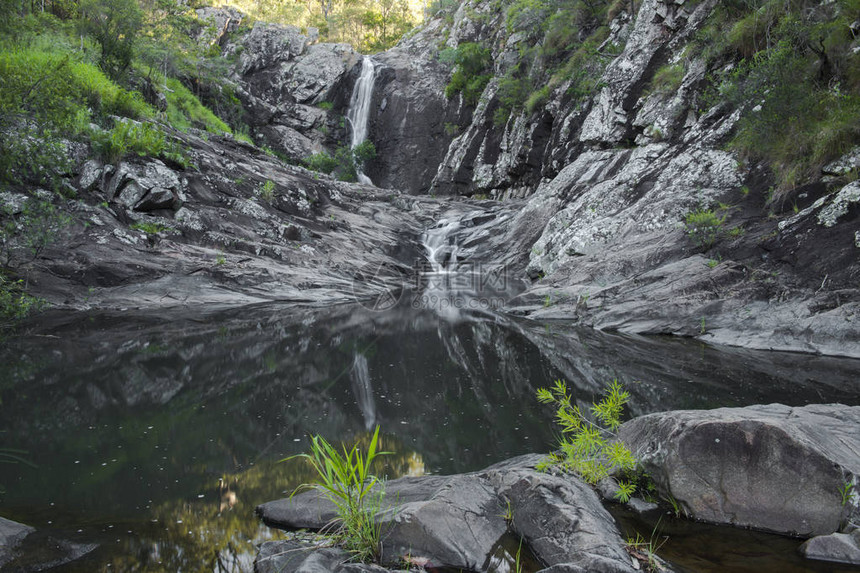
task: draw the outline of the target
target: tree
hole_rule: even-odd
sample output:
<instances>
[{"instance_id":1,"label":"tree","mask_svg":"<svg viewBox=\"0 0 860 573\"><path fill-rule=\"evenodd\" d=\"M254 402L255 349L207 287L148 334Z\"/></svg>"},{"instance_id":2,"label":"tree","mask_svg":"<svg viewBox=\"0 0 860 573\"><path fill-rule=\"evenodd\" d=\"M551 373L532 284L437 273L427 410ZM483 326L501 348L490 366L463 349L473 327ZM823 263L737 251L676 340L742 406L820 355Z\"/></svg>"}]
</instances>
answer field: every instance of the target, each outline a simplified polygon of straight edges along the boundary
<instances>
[{"instance_id":1,"label":"tree","mask_svg":"<svg viewBox=\"0 0 860 573\"><path fill-rule=\"evenodd\" d=\"M82 0L80 7L83 28L99 45L101 49L100 67L113 78L120 76L129 66L133 58L135 39L143 24L143 12L135 0Z\"/></svg>"}]
</instances>

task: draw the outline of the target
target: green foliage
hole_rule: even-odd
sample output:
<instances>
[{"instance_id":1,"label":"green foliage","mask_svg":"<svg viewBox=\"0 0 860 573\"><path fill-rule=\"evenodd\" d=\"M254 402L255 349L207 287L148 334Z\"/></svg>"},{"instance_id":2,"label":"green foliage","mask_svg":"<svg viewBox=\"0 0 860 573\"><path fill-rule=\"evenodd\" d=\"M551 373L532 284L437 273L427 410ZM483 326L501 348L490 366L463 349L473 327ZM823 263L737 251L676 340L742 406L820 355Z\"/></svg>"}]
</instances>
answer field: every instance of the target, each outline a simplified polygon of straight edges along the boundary
<instances>
[{"instance_id":1,"label":"green foliage","mask_svg":"<svg viewBox=\"0 0 860 573\"><path fill-rule=\"evenodd\" d=\"M554 466L576 474L588 483L595 484L613 471L632 472L636 466L636 461L631 451L622 442L612 439L615 431L621 423L620 419L624 406L629 399L629 394L616 379L611 383L601 399L593 404L588 418L573 401L564 381L556 380L552 388L539 388L537 395L539 402L556 406L556 423L561 427L562 435L559 445L560 452L551 454L544 468ZM621 479L619 494L629 496L636 487Z\"/></svg>"},{"instance_id":2,"label":"green foliage","mask_svg":"<svg viewBox=\"0 0 860 573\"><path fill-rule=\"evenodd\" d=\"M24 280L9 280L4 274L0 272L0 335L18 321L43 307L44 302L27 294L24 289Z\"/></svg>"},{"instance_id":3,"label":"green foliage","mask_svg":"<svg viewBox=\"0 0 860 573\"><path fill-rule=\"evenodd\" d=\"M270 180L266 180L260 187L257 192L260 197L266 201L272 201L274 197L275 186L274 182Z\"/></svg>"},{"instance_id":4,"label":"green foliage","mask_svg":"<svg viewBox=\"0 0 860 573\"><path fill-rule=\"evenodd\" d=\"M658 557L657 552L668 540L667 536L658 537L657 532L659 525L659 520L653 530L649 538L647 539L637 532L634 536L626 538L626 547L629 554L644 565L644 570L650 573L655 573L665 570Z\"/></svg>"},{"instance_id":5,"label":"green foliage","mask_svg":"<svg viewBox=\"0 0 860 573\"><path fill-rule=\"evenodd\" d=\"M81 0L79 5L84 32L90 35L101 47L100 67L115 79L127 70L133 60L135 39L143 24L143 13L136 0Z\"/></svg>"},{"instance_id":6,"label":"green foliage","mask_svg":"<svg viewBox=\"0 0 860 573\"><path fill-rule=\"evenodd\" d=\"M856 497L855 488L854 483L846 482L839 490L841 498L841 505L844 507Z\"/></svg>"},{"instance_id":7,"label":"green foliage","mask_svg":"<svg viewBox=\"0 0 860 573\"><path fill-rule=\"evenodd\" d=\"M357 169L363 167L366 162L376 157L376 149L372 141L366 140L353 148L342 146L336 149L334 156L326 152L316 153L305 159L304 163L307 168L318 172L336 175L341 181L357 181Z\"/></svg>"},{"instance_id":8,"label":"green foliage","mask_svg":"<svg viewBox=\"0 0 860 573\"><path fill-rule=\"evenodd\" d=\"M453 61L456 66L450 81L445 90L445 95L448 100L461 93L467 105L476 105L487 84L491 78L490 67L492 63L490 51L476 42L464 42L458 46L453 56Z\"/></svg>"},{"instance_id":9,"label":"green foliage","mask_svg":"<svg viewBox=\"0 0 860 573\"><path fill-rule=\"evenodd\" d=\"M332 173L338 166L338 162L329 154L323 151L312 155L305 159L304 162L307 168L311 170L327 174Z\"/></svg>"},{"instance_id":10,"label":"green foliage","mask_svg":"<svg viewBox=\"0 0 860 573\"><path fill-rule=\"evenodd\" d=\"M24 205L20 213L14 213L12 208L4 205L0 211L0 266L11 268L20 262L36 259L46 248L60 239L63 230L71 224L72 220L70 216L59 210L50 201L29 197Z\"/></svg>"},{"instance_id":11,"label":"green foliage","mask_svg":"<svg viewBox=\"0 0 860 573\"><path fill-rule=\"evenodd\" d=\"M543 107L549 98L551 91L551 85L546 85L530 95L525 104L525 109L528 114L531 114L539 108Z\"/></svg>"},{"instance_id":12,"label":"green foliage","mask_svg":"<svg viewBox=\"0 0 860 573\"><path fill-rule=\"evenodd\" d=\"M166 78L165 83L167 88L166 95L168 104L167 113L167 118L170 124L177 129L185 131L190 127L197 127L215 133L228 133L232 130L209 109L176 78Z\"/></svg>"},{"instance_id":13,"label":"green foliage","mask_svg":"<svg viewBox=\"0 0 860 573\"><path fill-rule=\"evenodd\" d=\"M111 163L118 163L128 154L132 153L141 156L150 156L157 157L168 150L168 145L164 133L155 125L146 122L140 123L132 121L118 121L112 129L106 131L100 130L94 131L91 137L91 143L95 152L105 161Z\"/></svg>"},{"instance_id":14,"label":"green foliage","mask_svg":"<svg viewBox=\"0 0 860 573\"><path fill-rule=\"evenodd\" d=\"M366 162L376 158L377 154L375 146L370 140L366 140L355 146L352 150L355 161L358 166L363 166Z\"/></svg>"},{"instance_id":15,"label":"green foliage","mask_svg":"<svg viewBox=\"0 0 860 573\"><path fill-rule=\"evenodd\" d=\"M681 84L685 75L684 65L680 63L675 64L668 64L658 69L655 73L651 81L650 88L651 93L666 94L671 94L677 91Z\"/></svg>"},{"instance_id":16,"label":"green foliage","mask_svg":"<svg viewBox=\"0 0 860 573\"><path fill-rule=\"evenodd\" d=\"M829 3L814 3L803 0L736 0L720 4L694 40L693 49L708 60L743 58L737 66L712 78L712 87L703 99L704 108L726 101L743 110L731 148L748 158L765 161L777 177L777 193L781 193L818 176L820 167L848 150L860 136L860 54L855 52L856 41L851 27L859 15L857 0L839 0Z\"/></svg>"},{"instance_id":17,"label":"green foliage","mask_svg":"<svg viewBox=\"0 0 860 573\"><path fill-rule=\"evenodd\" d=\"M376 457L389 454L391 452L378 452L379 428L377 425L366 454L355 444L349 451L344 444L340 452L321 436L311 436L311 453L301 454L286 459L303 458L309 463L317 475L318 481L313 484L305 484L300 487L310 487L319 491L336 506L339 522L334 533L335 539L359 561L367 562L378 558L380 549L380 527L375 522L374 516L383 494L374 495L373 488L381 482L370 471L370 467Z\"/></svg>"},{"instance_id":18,"label":"green foliage","mask_svg":"<svg viewBox=\"0 0 860 573\"><path fill-rule=\"evenodd\" d=\"M141 231L149 235L156 235L162 232L167 231L172 229L160 223L154 222L137 222L130 225L130 228L136 230Z\"/></svg>"},{"instance_id":19,"label":"green foliage","mask_svg":"<svg viewBox=\"0 0 860 573\"><path fill-rule=\"evenodd\" d=\"M685 226L689 237L696 246L706 251L712 248L722 234L723 230L723 225L727 217L727 213L720 216L713 209L698 209L687 214L685 218Z\"/></svg>"}]
</instances>

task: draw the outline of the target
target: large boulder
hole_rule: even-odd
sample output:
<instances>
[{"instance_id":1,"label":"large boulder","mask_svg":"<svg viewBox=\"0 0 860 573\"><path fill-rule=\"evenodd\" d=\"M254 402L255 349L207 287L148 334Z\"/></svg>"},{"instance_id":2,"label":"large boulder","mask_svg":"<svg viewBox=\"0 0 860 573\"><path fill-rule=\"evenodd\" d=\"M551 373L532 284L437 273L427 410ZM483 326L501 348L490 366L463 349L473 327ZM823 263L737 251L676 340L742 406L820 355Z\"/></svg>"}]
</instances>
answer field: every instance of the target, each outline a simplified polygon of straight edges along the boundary
<instances>
[{"instance_id":1,"label":"large boulder","mask_svg":"<svg viewBox=\"0 0 860 573\"><path fill-rule=\"evenodd\" d=\"M406 556L438 567L477 571L486 570L500 543L512 533L524 539L537 559L551 567L550 571L622 573L635 570L612 517L608 514L591 488L571 476L554 476L534 469L541 456L530 455L492 466L479 472L443 477L400 478L386 484L383 507L376 517L382 528L383 566L397 567ZM289 528L322 528L335 517L331 504L313 491L290 498L261 505L257 510L267 523ZM270 556L285 555L296 548L294 540L266 546L257 560L277 560L287 573L308 565L305 560Z\"/></svg>"},{"instance_id":2,"label":"large boulder","mask_svg":"<svg viewBox=\"0 0 860 573\"><path fill-rule=\"evenodd\" d=\"M699 411L673 411L640 417L623 424L618 437L631 448L664 495L673 496L693 518L715 523L747 527L800 536L826 535L838 531L846 519L860 516L860 504L856 496L842 496L846 488L860 484L860 408L840 405L812 405L794 408L778 404Z\"/></svg>"},{"instance_id":3,"label":"large boulder","mask_svg":"<svg viewBox=\"0 0 860 573\"><path fill-rule=\"evenodd\" d=\"M186 184L177 173L158 160L154 159L142 164L124 162L119 165L112 177L105 186L104 192L109 200L127 209L142 212L164 209L179 210L186 199L184 193Z\"/></svg>"}]
</instances>

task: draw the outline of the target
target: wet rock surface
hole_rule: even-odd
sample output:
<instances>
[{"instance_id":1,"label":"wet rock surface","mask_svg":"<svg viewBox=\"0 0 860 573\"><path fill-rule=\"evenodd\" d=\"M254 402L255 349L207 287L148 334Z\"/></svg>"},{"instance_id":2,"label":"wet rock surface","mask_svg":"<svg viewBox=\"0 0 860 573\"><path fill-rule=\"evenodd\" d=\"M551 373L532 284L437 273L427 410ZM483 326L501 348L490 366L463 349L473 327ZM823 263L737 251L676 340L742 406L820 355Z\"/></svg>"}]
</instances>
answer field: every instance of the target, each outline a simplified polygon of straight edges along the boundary
<instances>
[{"instance_id":1,"label":"wet rock surface","mask_svg":"<svg viewBox=\"0 0 860 573\"><path fill-rule=\"evenodd\" d=\"M78 543L61 538L48 531L38 531L32 527L0 517L0 570L18 573L26 573L49 570L79 559L96 549L97 545L89 543Z\"/></svg>"},{"instance_id":2,"label":"wet rock surface","mask_svg":"<svg viewBox=\"0 0 860 573\"><path fill-rule=\"evenodd\" d=\"M614 522L590 487L569 476L555 476L535 471L534 466L541 456L527 455L472 473L445 477L401 478L385 484L385 507L376 515L382 526L383 566L397 567L406 556L443 568L447 567L476 571L486 570L495 549L505 535L516 534L527 543L534 556L553 571L627 572L635 570ZM313 491L293 498L261 505L257 510L267 523L290 528L323 526L333 515L330 504ZM267 543L257 560L258 571L262 570L260 562L285 559L272 557L296 548L295 541ZM506 523L504 516L509 503L512 519ZM298 571L299 564L289 564L286 571Z\"/></svg>"},{"instance_id":3,"label":"wet rock surface","mask_svg":"<svg viewBox=\"0 0 860 573\"><path fill-rule=\"evenodd\" d=\"M856 529L851 533L834 533L829 535L814 537L803 544L800 549L801 553L806 557L811 559L856 565L860 565L860 529Z\"/></svg>"},{"instance_id":4,"label":"wet rock surface","mask_svg":"<svg viewBox=\"0 0 860 573\"><path fill-rule=\"evenodd\" d=\"M28 275L32 290L56 307L84 309L193 307L202 304L230 306L273 300L328 304L373 299L383 287L364 280L360 270L387 266L407 276L422 251L418 239L423 228L431 223L442 202L402 198L398 192L342 183L285 164L248 145L228 138L213 137L203 140L191 135L179 135L191 150L196 169L181 170L154 160L127 161L114 166L92 161L82 167L76 199L62 201L59 208L70 213L72 225L56 231L58 240L32 262L23 246L15 251L17 272ZM9 192L2 197L3 204L24 206L31 199ZM402 289L405 278L391 287Z\"/></svg>"},{"instance_id":5,"label":"wet rock surface","mask_svg":"<svg viewBox=\"0 0 860 573\"><path fill-rule=\"evenodd\" d=\"M625 423L619 430L619 437L638 457L661 491L677 500L691 517L709 522L754 528L803 537L826 535L839 531L843 524L856 520L860 512L856 495L845 499L841 493L847 485L856 488L860 475L860 406L814 405L792 408L778 404L698 411L677 411L647 415Z\"/></svg>"}]
</instances>

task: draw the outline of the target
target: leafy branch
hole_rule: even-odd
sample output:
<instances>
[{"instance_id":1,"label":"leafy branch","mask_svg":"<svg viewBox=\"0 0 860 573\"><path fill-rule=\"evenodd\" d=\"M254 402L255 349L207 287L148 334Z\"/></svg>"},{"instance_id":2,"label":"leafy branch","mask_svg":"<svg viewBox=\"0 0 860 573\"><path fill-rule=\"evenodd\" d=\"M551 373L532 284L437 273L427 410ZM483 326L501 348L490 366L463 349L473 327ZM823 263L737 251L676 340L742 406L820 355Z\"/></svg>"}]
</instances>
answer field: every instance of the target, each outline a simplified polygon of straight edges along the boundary
<instances>
[{"instance_id":1,"label":"leafy branch","mask_svg":"<svg viewBox=\"0 0 860 573\"><path fill-rule=\"evenodd\" d=\"M557 379L551 388L539 388L536 396L541 403L554 405L556 409L556 421L561 428L562 437L559 443L559 451L551 454L539 469L554 467L576 474L588 483L594 484L612 473L630 473L635 469L637 462L631 451L617 439L615 432L620 425L624 406L629 400L629 394L617 380L613 380L600 400L590 407L591 418L585 415L578 405L574 404L565 382ZM627 480L619 480L619 489L615 496L622 501L627 501L636 489L636 484Z\"/></svg>"}]
</instances>

